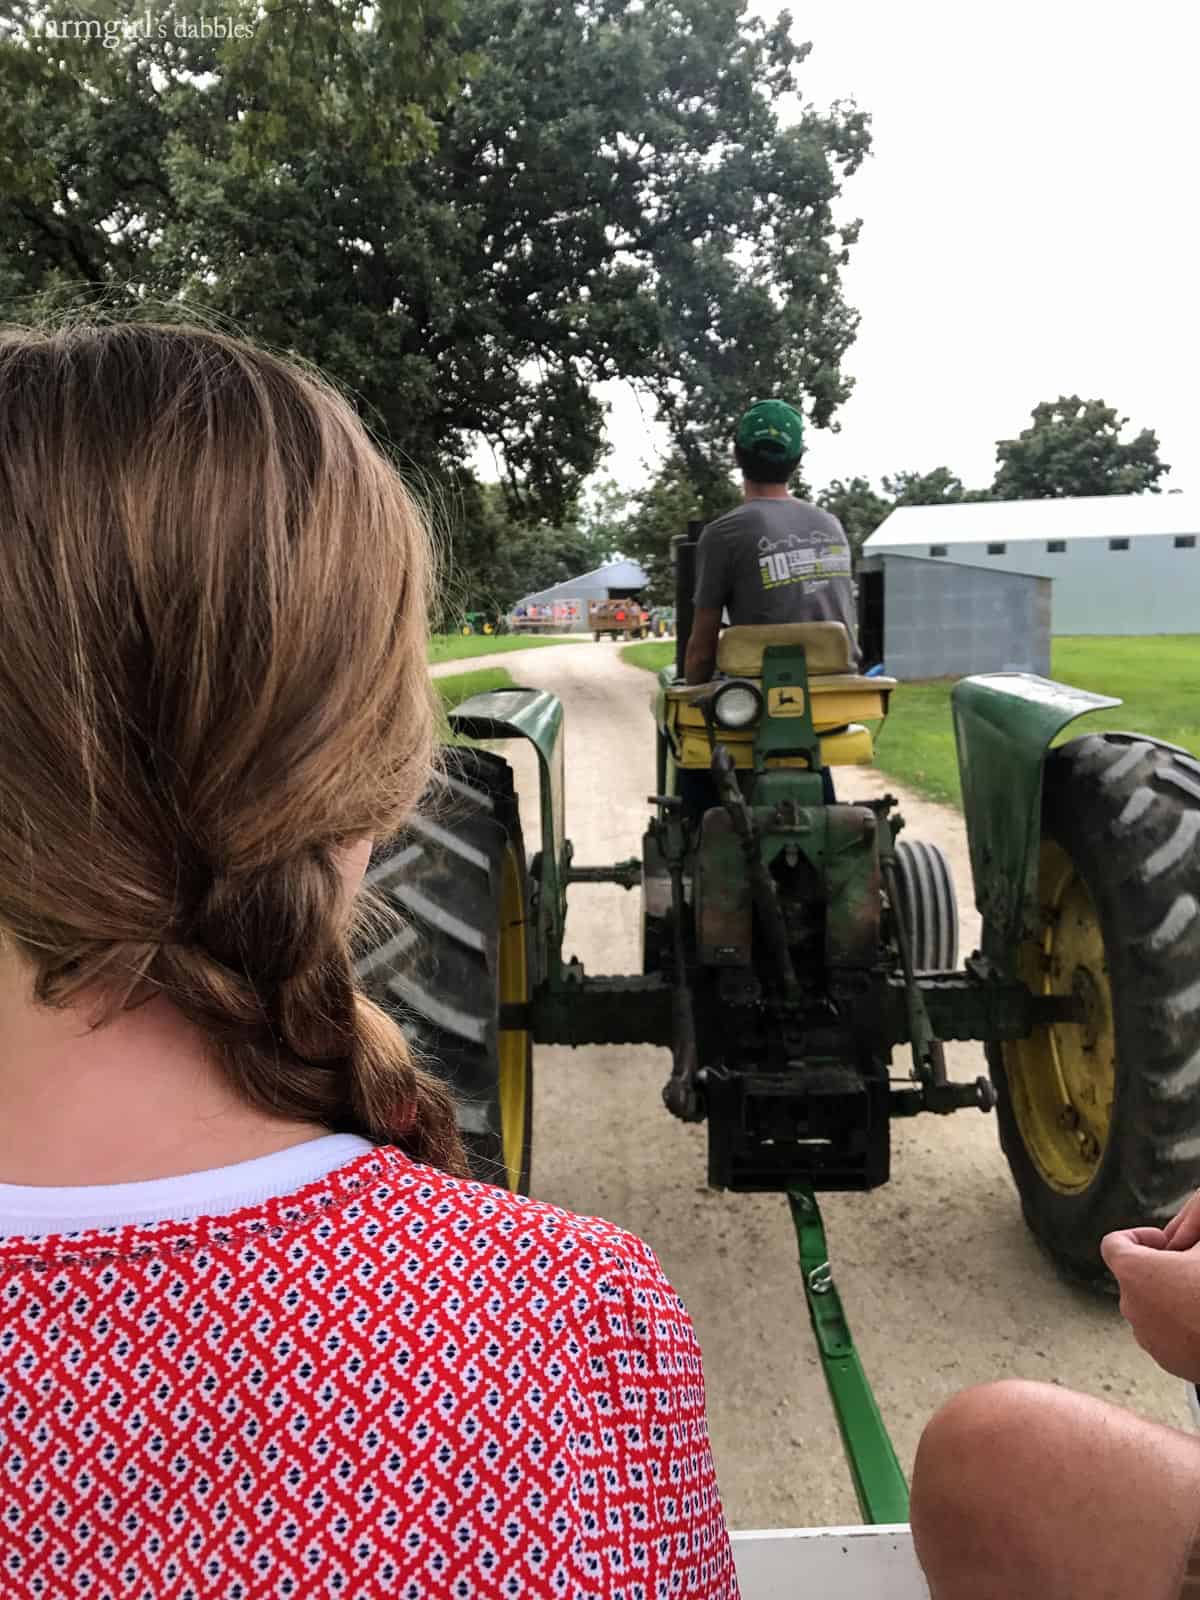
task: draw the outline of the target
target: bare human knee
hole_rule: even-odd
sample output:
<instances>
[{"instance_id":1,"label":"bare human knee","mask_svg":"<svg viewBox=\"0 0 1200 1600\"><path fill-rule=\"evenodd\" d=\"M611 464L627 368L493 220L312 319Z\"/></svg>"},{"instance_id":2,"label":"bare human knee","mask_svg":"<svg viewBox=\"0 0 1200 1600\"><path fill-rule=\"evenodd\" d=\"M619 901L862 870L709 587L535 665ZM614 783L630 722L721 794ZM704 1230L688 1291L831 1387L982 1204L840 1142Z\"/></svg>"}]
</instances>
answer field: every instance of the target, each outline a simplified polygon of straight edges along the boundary
<instances>
[{"instance_id":1,"label":"bare human knee","mask_svg":"<svg viewBox=\"0 0 1200 1600\"><path fill-rule=\"evenodd\" d=\"M911 1517L917 1552L931 1579L963 1566L972 1569L1012 1557L1022 1515L1019 1503L1031 1456L1035 1456L1047 1433L1057 1430L1065 1396L1057 1387L1020 1380L1004 1380L963 1390L943 1405L924 1428L913 1473Z\"/></svg>"},{"instance_id":2,"label":"bare human knee","mask_svg":"<svg viewBox=\"0 0 1200 1600\"><path fill-rule=\"evenodd\" d=\"M1030 1429L1050 1425L1065 1396L1057 1387L1010 1378L961 1390L941 1406L924 1429L918 1451L914 1487L918 1477L949 1480L948 1486L978 1471L994 1483L996 1476L996 1454L1028 1449Z\"/></svg>"},{"instance_id":3,"label":"bare human knee","mask_svg":"<svg viewBox=\"0 0 1200 1600\"><path fill-rule=\"evenodd\" d=\"M913 1538L935 1600L1012 1600L1013 1596L1039 1596L1039 1600L1068 1600L1099 1593L1123 1600L1167 1600L1175 1595L1196 1534L1200 1489L1200 1442L1192 1435L1157 1424L1096 1398L1049 1385L1008 1380L958 1394L931 1419L920 1442L914 1475L912 1509Z\"/></svg>"}]
</instances>

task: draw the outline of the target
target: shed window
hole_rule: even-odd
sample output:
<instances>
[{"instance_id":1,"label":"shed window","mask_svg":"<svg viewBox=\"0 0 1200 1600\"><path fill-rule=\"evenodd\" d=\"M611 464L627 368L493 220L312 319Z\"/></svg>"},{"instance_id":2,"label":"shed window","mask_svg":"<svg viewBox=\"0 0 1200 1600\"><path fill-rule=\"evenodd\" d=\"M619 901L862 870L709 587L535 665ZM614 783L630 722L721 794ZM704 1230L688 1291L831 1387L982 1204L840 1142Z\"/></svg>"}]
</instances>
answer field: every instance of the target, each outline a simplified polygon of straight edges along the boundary
<instances>
[{"instance_id":1,"label":"shed window","mask_svg":"<svg viewBox=\"0 0 1200 1600\"><path fill-rule=\"evenodd\" d=\"M1128 551L1130 547L1130 540L1127 538L1113 538L1109 540L1108 547L1110 551Z\"/></svg>"},{"instance_id":2,"label":"shed window","mask_svg":"<svg viewBox=\"0 0 1200 1600\"><path fill-rule=\"evenodd\" d=\"M987 547L987 554L991 556L998 556L1006 554L1007 548L1006 543L990 543Z\"/></svg>"},{"instance_id":3,"label":"shed window","mask_svg":"<svg viewBox=\"0 0 1200 1600\"><path fill-rule=\"evenodd\" d=\"M1174 539L1174 548L1179 549L1192 549L1196 548L1196 535L1177 535Z\"/></svg>"},{"instance_id":4,"label":"shed window","mask_svg":"<svg viewBox=\"0 0 1200 1600\"><path fill-rule=\"evenodd\" d=\"M1059 554L1066 553L1067 546L1065 540L1052 540L1047 542L1047 553L1054 554Z\"/></svg>"},{"instance_id":5,"label":"shed window","mask_svg":"<svg viewBox=\"0 0 1200 1600\"><path fill-rule=\"evenodd\" d=\"M935 544L929 547L929 553L930 557L945 557L947 554L947 545Z\"/></svg>"}]
</instances>

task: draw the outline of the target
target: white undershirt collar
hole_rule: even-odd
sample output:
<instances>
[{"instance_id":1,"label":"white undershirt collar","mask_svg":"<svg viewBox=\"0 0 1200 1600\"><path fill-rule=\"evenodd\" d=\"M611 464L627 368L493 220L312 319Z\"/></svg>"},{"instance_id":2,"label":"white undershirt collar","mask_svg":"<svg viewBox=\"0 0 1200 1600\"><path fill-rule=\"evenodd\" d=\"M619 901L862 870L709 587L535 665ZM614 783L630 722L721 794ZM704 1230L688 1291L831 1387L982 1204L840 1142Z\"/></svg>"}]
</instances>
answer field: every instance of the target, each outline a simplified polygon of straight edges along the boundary
<instances>
[{"instance_id":1,"label":"white undershirt collar","mask_svg":"<svg viewBox=\"0 0 1200 1600\"><path fill-rule=\"evenodd\" d=\"M322 1136L274 1154L220 1168L153 1180L107 1185L52 1187L0 1184L0 1237L20 1236L34 1238L89 1229L224 1215L287 1194L323 1177L350 1160L375 1147L367 1140L351 1134Z\"/></svg>"}]
</instances>

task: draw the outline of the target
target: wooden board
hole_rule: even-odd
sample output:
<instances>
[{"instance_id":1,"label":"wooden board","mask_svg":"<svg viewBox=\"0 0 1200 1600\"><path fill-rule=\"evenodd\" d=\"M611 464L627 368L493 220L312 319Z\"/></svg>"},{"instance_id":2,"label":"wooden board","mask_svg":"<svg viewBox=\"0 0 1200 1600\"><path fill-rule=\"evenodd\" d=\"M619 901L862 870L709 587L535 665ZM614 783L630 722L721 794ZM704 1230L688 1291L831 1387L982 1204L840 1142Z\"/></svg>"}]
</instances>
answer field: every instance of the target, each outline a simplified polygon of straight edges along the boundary
<instances>
[{"instance_id":1,"label":"wooden board","mask_svg":"<svg viewBox=\"0 0 1200 1600\"><path fill-rule=\"evenodd\" d=\"M911 1532L907 1524L870 1527L812 1528L734 1532L732 1538L742 1600L836 1600L929 1600L929 1593L914 1554Z\"/></svg>"}]
</instances>

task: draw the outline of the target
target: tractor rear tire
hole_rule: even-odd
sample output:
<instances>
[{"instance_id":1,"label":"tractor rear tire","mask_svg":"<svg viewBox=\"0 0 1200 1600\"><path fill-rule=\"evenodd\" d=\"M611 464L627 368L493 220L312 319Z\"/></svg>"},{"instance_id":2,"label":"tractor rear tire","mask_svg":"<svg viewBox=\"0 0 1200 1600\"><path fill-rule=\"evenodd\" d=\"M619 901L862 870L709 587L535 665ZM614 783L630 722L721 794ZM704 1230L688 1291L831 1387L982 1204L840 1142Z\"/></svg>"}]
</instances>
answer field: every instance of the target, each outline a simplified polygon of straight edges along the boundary
<instances>
[{"instance_id":1,"label":"tractor rear tire","mask_svg":"<svg viewBox=\"0 0 1200 1600\"><path fill-rule=\"evenodd\" d=\"M532 1037L526 1029L504 1025L503 1007L528 1005L531 967L529 897L525 855L511 768L501 757L471 747L442 751L443 782L398 838L373 851L367 882L404 918L400 932L380 947L361 955L356 965L362 987L399 1021L425 1066L449 1082L459 1102L459 1125L475 1177L525 1194L529 1190L532 1123Z\"/></svg>"},{"instance_id":2,"label":"tractor rear tire","mask_svg":"<svg viewBox=\"0 0 1200 1600\"><path fill-rule=\"evenodd\" d=\"M1075 740L1049 753L1045 766L1039 889L1043 918L1040 935L1021 945L1019 973L1039 993L1076 993L1085 1004L1085 1023L1045 1025L1028 1038L988 1047L988 1061L996 1092L1000 1136L1031 1232L1066 1277L1096 1288L1113 1289L1098 1252L1104 1234L1128 1226L1166 1223L1200 1181L1200 764L1187 751L1133 734L1101 734Z\"/></svg>"},{"instance_id":3,"label":"tractor rear tire","mask_svg":"<svg viewBox=\"0 0 1200 1600\"><path fill-rule=\"evenodd\" d=\"M905 917L914 969L918 972L954 971L958 964L958 919L955 889L948 859L938 846L922 841L901 840L896 846L896 871L901 904L896 910Z\"/></svg>"}]
</instances>

